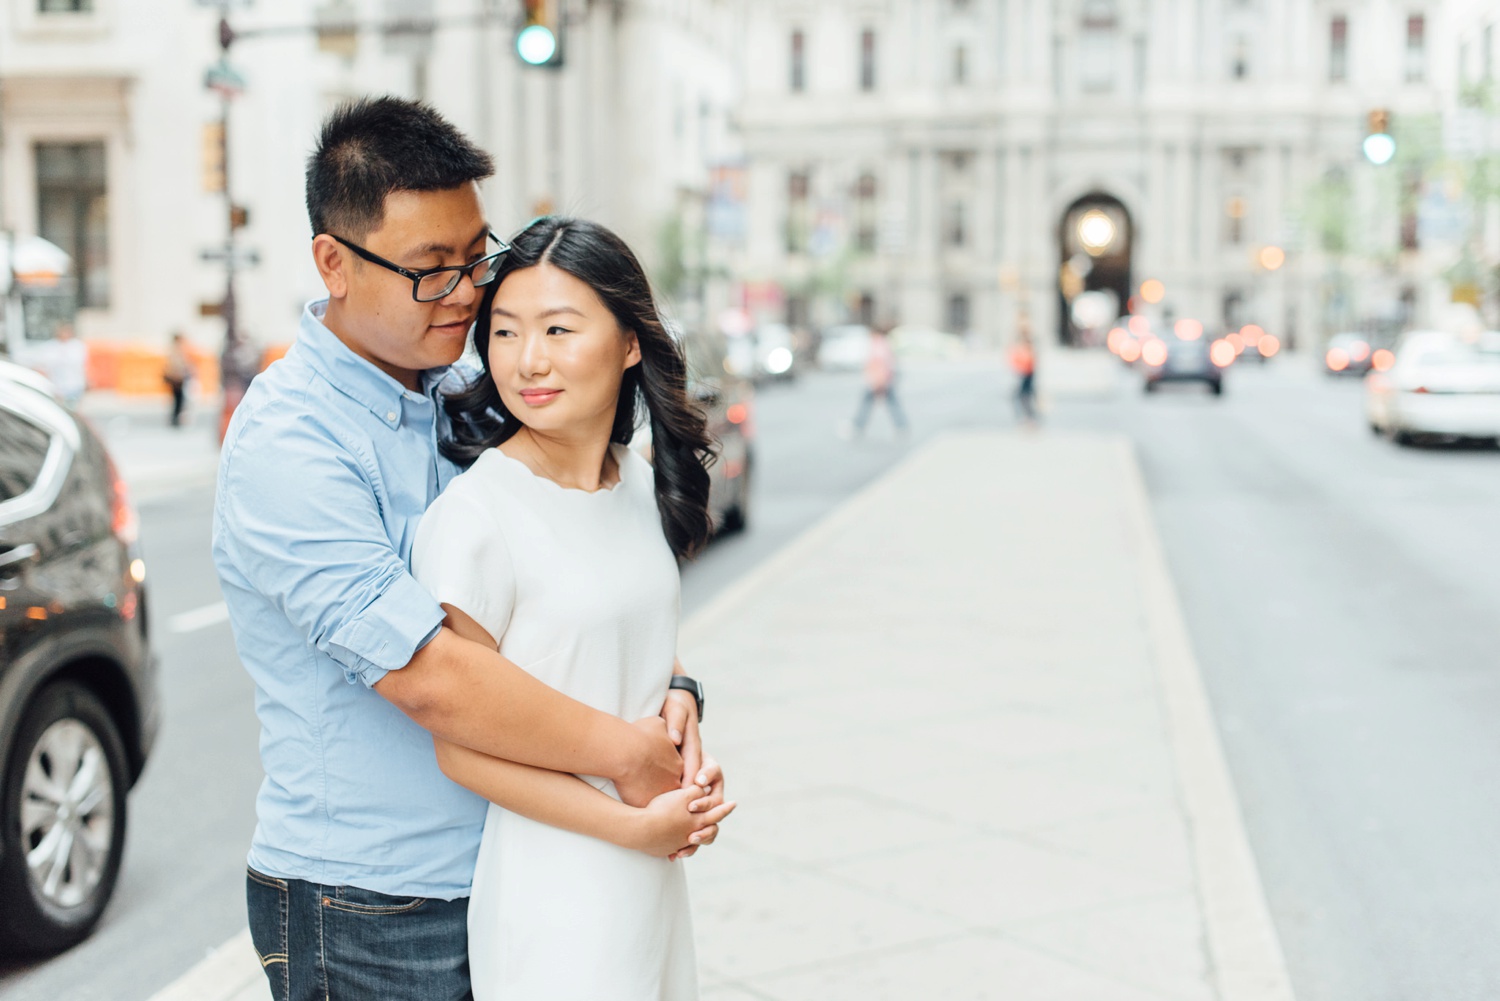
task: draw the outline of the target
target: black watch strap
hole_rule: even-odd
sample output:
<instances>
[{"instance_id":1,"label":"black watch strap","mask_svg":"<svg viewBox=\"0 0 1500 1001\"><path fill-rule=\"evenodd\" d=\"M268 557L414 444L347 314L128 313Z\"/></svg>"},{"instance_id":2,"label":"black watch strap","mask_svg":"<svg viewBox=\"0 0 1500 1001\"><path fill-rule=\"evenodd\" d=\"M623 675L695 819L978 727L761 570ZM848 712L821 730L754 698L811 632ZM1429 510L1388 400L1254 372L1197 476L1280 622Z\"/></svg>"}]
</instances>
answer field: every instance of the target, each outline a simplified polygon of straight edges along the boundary
<instances>
[{"instance_id":1,"label":"black watch strap","mask_svg":"<svg viewBox=\"0 0 1500 1001\"><path fill-rule=\"evenodd\" d=\"M692 694L697 705L698 721L700 724L703 720L704 700L703 688L700 683L693 679L684 675L674 675L669 684L669 690L684 690Z\"/></svg>"}]
</instances>

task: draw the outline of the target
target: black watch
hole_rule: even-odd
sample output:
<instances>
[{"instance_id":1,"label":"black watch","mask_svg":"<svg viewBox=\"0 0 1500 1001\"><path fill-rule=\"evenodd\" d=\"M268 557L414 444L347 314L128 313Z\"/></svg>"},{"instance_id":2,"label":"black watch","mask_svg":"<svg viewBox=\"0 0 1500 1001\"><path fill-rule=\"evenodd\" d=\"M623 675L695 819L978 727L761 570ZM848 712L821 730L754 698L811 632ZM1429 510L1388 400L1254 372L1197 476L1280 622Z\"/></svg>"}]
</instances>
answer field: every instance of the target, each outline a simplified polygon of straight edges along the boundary
<instances>
[{"instance_id":1,"label":"black watch","mask_svg":"<svg viewBox=\"0 0 1500 1001\"><path fill-rule=\"evenodd\" d=\"M692 694L697 704L698 722L701 723L703 719L704 699L703 686L695 680L684 675L673 675L669 685L669 690L684 690Z\"/></svg>"}]
</instances>

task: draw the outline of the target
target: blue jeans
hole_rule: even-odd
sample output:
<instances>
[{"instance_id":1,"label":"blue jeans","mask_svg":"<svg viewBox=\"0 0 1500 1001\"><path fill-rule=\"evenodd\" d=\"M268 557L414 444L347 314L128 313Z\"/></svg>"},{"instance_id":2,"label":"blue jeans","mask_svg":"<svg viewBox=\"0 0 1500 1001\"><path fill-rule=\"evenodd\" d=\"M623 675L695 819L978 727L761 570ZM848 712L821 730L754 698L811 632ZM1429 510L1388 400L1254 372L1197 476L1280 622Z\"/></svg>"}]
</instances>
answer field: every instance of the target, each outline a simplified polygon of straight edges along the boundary
<instances>
[{"instance_id":1,"label":"blue jeans","mask_svg":"<svg viewBox=\"0 0 1500 1001\"><path fill-rule=\"evenodd\" d=\"M321 885L299 880L275 878L247 868L247 902L251 937L277 1001L471 1001L467 946L467 897L449 901L426 898L393 897L354 887Z\"/></svg>"}]
</instances>

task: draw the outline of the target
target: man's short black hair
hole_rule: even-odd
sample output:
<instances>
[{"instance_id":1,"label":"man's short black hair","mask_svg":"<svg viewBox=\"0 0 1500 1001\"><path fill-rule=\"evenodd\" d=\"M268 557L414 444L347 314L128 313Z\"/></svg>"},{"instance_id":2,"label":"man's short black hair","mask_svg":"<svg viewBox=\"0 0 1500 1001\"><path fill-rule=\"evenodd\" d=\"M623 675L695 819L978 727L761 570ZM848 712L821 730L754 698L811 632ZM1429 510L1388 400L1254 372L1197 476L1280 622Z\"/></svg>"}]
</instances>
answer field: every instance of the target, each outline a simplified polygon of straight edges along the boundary
<instances>
[{"instance_id":1,"label":"man's short black hair","mask_svg":"<svg viewBox=\"0 0 1500 1001\"><path fill-rule=\"evenodd\" d=\"M357 241L382 225L385 196L396 190L428 191L449 189L488 177L494 172L493 159L427 104L388 96L360 99L340 105L324 122L316 147L308 161L306 177L306 203L314 235L328 233Z\"/></svg>"}]
</instances>

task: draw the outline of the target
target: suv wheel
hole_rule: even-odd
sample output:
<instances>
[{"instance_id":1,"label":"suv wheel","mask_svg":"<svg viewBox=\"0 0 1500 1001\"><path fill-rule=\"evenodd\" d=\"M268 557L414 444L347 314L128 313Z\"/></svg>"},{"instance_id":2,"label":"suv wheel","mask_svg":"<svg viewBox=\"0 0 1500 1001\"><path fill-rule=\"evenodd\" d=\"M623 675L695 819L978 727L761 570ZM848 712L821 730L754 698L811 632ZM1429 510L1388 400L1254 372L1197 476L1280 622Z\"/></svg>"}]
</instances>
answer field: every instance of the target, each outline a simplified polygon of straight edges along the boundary
<instances>
[{"instance_id":1,"label":"suv wheel","mask_svg":"<svg viewBox=\"0 0 1500 1001\"><path fill-rule=\"evenodd\" d=\"M7 903L0 917L0 948L13 953L49 953L63 950L85 937L97 922L114 888L124 847L127 779L123 746L112 718L93 693L77 683L61 682L45 687L26 709L5 772L0 817L0 895Z\"/></svg>"}]
</instances>

